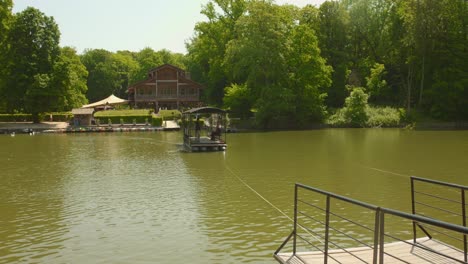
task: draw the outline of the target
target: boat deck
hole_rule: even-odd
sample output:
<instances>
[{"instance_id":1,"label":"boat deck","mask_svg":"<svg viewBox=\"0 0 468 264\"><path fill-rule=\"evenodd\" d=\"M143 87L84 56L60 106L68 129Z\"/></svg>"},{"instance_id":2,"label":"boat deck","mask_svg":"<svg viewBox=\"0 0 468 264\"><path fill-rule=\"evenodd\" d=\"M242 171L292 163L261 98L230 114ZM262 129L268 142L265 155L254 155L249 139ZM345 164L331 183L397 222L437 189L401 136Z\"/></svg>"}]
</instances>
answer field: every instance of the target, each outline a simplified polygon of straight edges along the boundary
<instances>
[{"instance_id":1,"label":"boat deck","mask_svg":"<svg viewBox=\"0 0 468 264\"><path fill-rule=\"evenodd\" d=\"M442 257L438 254L431 252L430 250L445 254L457 259L462 260L464 256L463 252L441 242L424 237L417 239L417 243L421 248L411 244L413 240L405 241L409 243L401 242L402 241L385 244L384 263L392 264L395 263L409 263L418 264L429 263L436 264L461 263L458 261L452 260ZM344 263L348 264L359 263L372 263L373 255L373 251L371 248L357 247L344 250L331 250L328 254L328 263ZM295 263L299 264L320 263L324 263L324 256L323 252L317 251L312 252L299 252L292 258L292 253L281 253L276 256L277 260L283 263Z\"/></svg>"},{"instance_id":2,"label":"boat deck","mask_svg":"<svg viewBox=\"0 0 468 264\"><path fill-rule=\"evenodd\" d=\"M219 140L212 140L208 137L204 136L199 137L201 138L193 137L188 138L188 142L185 143L186 147L190 149L188 150L195 151L217 151L221 150L221 151L226 149L227 145L224 141L217 139Z\"/></svg>"}]
</instances>

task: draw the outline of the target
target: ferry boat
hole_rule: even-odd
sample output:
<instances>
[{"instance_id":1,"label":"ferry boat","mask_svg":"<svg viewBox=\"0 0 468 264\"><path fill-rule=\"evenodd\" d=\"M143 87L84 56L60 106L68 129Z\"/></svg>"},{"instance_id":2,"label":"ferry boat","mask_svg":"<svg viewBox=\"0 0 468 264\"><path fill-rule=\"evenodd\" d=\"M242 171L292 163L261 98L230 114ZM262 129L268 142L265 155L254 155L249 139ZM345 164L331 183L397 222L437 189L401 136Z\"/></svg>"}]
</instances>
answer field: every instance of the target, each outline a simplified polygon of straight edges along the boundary
<instances>
[{"instance_id":1,"label":"ferry boat","mask_svg":"<svg viewBox=\"0 0 468 264\"><path fill-rule=\"evenodd\" d=\"M182 124L184 136L184 147L187 151L192 152L215 151L224 151L227 147L226 138L227 116L227 112L222 109L214 107L201 107L191 109L182 113Z\"/></svg>"}]
</instances>

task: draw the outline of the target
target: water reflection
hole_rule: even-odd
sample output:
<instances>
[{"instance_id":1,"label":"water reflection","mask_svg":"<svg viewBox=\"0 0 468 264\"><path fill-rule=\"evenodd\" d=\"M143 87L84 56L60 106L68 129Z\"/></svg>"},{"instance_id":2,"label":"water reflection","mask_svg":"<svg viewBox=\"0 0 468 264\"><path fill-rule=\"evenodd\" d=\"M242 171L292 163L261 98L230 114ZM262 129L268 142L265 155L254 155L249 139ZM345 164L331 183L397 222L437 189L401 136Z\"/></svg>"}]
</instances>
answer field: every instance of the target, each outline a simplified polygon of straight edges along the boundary
<instances>
[{"instance_id":1,"label":"water reflection","mask_svg":"<svg viewBox=\"0 0 468 264\"><path fill-rule=\"evenodd\" d=\"M464 131L409 131L393 129L334 129L327 130L230 134L228 138L229 146L227 152L197 153L180 152L181 135L177 133L130 133L71 135L51 135L0 137L0 165L2 171L0 181L0 263L21 262L65 263L76 262L129 263L142 262L177 263L189 261L193 263L274 263L271 254L291 231L292 222L280 212L292 217L294 183L299 182L382 206L409 211L409 174L467 185L468 133ZM363 215L357 210L345 211L346 217L359 219ZM401 233L407 232L395 225L395 229ZM313 226L313 230L320 230L321 226Z\"/></svg>"},{"instance_id":2,"label":"water reflection","mask_svg":"<svg viewBox=\"0 0 468 264\"><path fill-rule=\"evenodd\" d=\"M0 178L0 242L0 263L10 263L18 261L29 262L34 262L40 259L50 259L58 255L62 244L62 236L66 231L66 227L63 222L61 214L62 200L60 190L63 184L62 180L68 164L60 158L68 149L67 141L63 136L51 137L34 137L19 135L14 138L10 137L0 137L2 147L0 151L0 166L2 170Z\"/></svg>"}]
</instances>

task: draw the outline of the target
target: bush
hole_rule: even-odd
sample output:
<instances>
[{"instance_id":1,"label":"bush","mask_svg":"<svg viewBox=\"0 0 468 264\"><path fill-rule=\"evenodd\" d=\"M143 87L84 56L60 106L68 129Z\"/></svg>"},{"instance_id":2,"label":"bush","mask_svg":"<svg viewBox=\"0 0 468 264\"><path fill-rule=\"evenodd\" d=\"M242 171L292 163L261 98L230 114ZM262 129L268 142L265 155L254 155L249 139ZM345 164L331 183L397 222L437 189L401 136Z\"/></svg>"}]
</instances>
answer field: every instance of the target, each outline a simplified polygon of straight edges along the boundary
<instances>
[{"instance_id":1,"label":"bush","mask_svg":"<svg viewBox=\"0 0 468 264\"><path fill-rule=\"evenodd\" d=\"M162 117L154 115L152 116L151 125L157 127L163 126L162 125L163 121Z\"/></svg>"},{"instance_id":2,"label":"bush","mask_svg":"<svg viewBox=\"0 0 468 264\"><path fill-rule=\"evenodd\" d=\"M345 106L342 110L344 111L344 116L347 121L353 125L365 126L366 122L368 118L367 114L368 102L368 96L365 92L363 88L356 88L351 92L350 96L345 99Z\"/></svg>"},{"instance_id":3,"label":"bush","mask_svg":"<svg viewBox=\"0 0 468 264\"><path fill-rule=\"evenodd\" d=\"M333 115L329 117L326 123L333 126L345 126L376 127L395 127L400 125L400 121L405 114L405 110L388 107L372 107L368 106L367 101L368 97L362 88L355 88L345 102L345 107L336 111Z\"/></svg>"},{"instance_id":4,"label":"bush","mask_svg":"<svg viewBox=\"0 0 468 264\"><path fill-rule=\"evenodd\" d=\"M140 124L152 123L152 116L148 110L111 110L107 111L100 111L94 114L95 119L99 120L99 124L107 124L110 122L113 124L133 124L135 120L135 122Z\"/></svg>"},{"instance_id":5,"label":"bush","mask_svg":"<svg viewBox=\"0 0 468 264\"><path fill-rule=\"evenodd\" d=\"M366 126L371 127L394 127L399 125L400 124L400 120L401 118L399 109L388 107L368 107L366 111L368 116L368 119L366 123Z\"/></svg>"},{"instance_id":6,"label":"bush","mask_svg":"<svg viewBox=\"0 0 468 264\"><path fill-rule=\"evenodd\" d=\"M50 115L52 115L52 121L57 122L66 122L70 121L73 117L73 114L70 112L51 112L49 113L43 113L39 114L39 120L42 121L50 121ZM0 122L32 122L32 115L30 114L19 113L17 114L0 114Z\"/></svg>"},{"instance_id":7,"label":"bush","mask_svg":"<svg viewBox=\"0 0 468 264\"><path fill-rule=\"evenodd\" d=\"M0 114L0 122L32 122L32 115L30 114L24 114L20 113L22 114Z\"/></svg>"},{"instance_id":8,"label":"bush","mask_svg":"<svg viewBox=\"0 0 468 264\"><path fill-rule=\"evenodd\" d=\"M158 114L159 116L163 118L163 120L169 120L180 119L182 115L182 113L178 110L160 110Z\"/></svg>"},{"instance_id":9,"label":"bush","mask_svg":"<svg viewBox=\"0 0 468 264\"><path fill-rule=\"evenodd\" d=\"M335 114L331 115L326 122L328 124L332 126L344 126L349 125L349 123L345 117L343 108L341 109L336 110Z\"/></svg>"},{"instance_id":10,"label":"bush","mask_svg":"<svg viewBox=\"0 0 468 264\"><path fill-rule=\"evenodd\" d=\"M70 112L52 112L50 113L45 113L43 119L45 121L50 121L50 115L52 115L52 121L55 122L67 122L73 119L73 114Z\"/></svg>"}]
</instances>

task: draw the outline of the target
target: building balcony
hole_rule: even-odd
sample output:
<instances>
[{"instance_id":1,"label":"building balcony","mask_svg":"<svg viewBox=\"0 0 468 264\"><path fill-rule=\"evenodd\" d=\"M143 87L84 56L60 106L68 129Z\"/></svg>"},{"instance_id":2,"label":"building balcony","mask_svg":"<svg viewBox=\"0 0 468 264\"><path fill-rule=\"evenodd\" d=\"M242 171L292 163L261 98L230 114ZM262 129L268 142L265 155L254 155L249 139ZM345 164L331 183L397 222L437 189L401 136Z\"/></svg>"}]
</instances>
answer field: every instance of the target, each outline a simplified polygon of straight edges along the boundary
<instances>
[{"instance_id":1,"label":"building balcony","mask_svg":"<svg viewBox=\"0 0 468 264\"><path fill-rule=\"evenodd\" d=\"M137 95L133 98L132 96L129 100L134 100L138 102L153 101L175 100L186 101L198 101L200 96L196 95L178 95L180 96L170 94L168 95Z\"/></svg>"}]
</instances>

